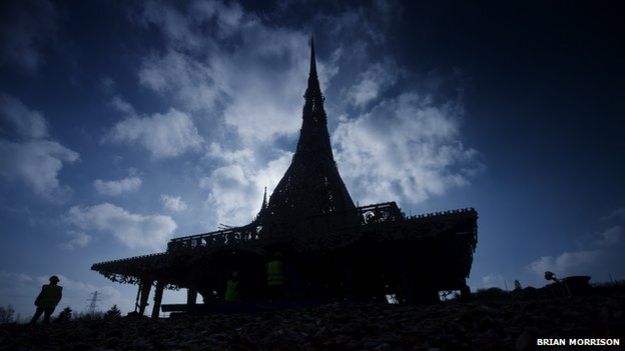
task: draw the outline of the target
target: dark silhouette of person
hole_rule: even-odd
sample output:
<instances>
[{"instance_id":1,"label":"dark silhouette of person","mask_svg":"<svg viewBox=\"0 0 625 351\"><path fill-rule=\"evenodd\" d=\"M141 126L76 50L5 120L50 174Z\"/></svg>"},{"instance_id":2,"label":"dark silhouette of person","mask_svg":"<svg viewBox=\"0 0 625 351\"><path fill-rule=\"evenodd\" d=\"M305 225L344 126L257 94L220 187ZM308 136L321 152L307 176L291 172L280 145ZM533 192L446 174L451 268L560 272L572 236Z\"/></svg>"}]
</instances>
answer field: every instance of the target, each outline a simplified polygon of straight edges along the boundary
<instances>
[{"instance_id":1,"label":"dark silhouette of person","mask_svg":"<svg viewBox=\"0 0 625 351\"><path fill-rule=\"evenodd\" d=\"M40 293L34 303L37 308L35 313L30 323L35 324L43 312L44 315L43 324L49 324L52 313L62 297L62 286L57 285L60 279L54 275L49 278L50 284L43 285Z\"/></svg>"}]
</instances>

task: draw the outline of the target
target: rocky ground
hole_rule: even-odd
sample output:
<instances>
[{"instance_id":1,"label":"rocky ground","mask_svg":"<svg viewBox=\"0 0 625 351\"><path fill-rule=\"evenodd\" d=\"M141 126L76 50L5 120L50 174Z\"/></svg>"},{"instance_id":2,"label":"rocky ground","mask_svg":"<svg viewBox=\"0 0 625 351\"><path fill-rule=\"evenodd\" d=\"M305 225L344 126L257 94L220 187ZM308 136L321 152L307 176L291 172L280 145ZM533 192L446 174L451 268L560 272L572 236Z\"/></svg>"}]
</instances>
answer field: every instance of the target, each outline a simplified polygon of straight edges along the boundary
<instances>
[{"instance_id":1,"label":"rocky ground","mask_svg":"<svg viewBox=\"0 0 625 351\"><path fill-rule=\"evenodd\" d=\"M32 350L55 349L63 350L104 349L245 350L251 349L310 350L344 350L527 350L536 349L536 338L576 337L619 338L625 349L625 295L610 296L523 301L510 296L485 299L474 299L469 302L450 301L431 306L410 306L371 304L335 303L307 308L250 314L217 315L202 317L185 317L155 320L129 317L112 320L72 321L64 323L54 323L48 326L0 325L0 350Z\"/></svg>"}]
</instances>

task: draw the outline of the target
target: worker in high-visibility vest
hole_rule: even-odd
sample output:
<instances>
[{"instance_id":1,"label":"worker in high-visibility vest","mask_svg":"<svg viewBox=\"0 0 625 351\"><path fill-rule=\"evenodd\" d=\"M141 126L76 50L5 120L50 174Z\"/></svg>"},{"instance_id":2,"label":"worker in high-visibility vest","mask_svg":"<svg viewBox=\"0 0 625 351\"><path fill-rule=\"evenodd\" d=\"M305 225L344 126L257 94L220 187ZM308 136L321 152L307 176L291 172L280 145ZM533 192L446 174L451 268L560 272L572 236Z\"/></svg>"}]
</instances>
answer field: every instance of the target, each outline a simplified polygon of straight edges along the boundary
<instances>
[{"instance_id":1,"label":"worker in high-visibility vest","mask_svg":"<svg viewBox=\"0 0 625 351\"><path fill-rule=\"evenodd\" d=\"M266 264L267 281L268 291L270 300L274 301L279 300L284 298L285 292L285 281L283 265L282 256L278 251L273 255L273 259Z\"/></svg>"},{"instance_id":2,"label":"worker in high-visibility vest","mask_svg":"<svg viewBox=\"0 0 625 351\"><path fill-rule=\"evenodd\" d=\"M35 324L43 312L44 318L43 323L47 325L50 321L50 317L62 297L62 287L58 285L59 278L54 275L49 278L50 284L43 285L40 293L35 301L36 311L30 323Z\"/></svg>"},{"instance_id":3,"label":"worker in high-visibility vest","mask_svg":"<svg viewBox=\"0 0 625 351\"><path fill-rule=\"evenodd\" d=\"M225 294L224 295L224 300L228 302L234 302L239 301L240 297L239 286L239 275L237 271L233 272L232 277L227 281Z\"/></svg>"}]
</instances>

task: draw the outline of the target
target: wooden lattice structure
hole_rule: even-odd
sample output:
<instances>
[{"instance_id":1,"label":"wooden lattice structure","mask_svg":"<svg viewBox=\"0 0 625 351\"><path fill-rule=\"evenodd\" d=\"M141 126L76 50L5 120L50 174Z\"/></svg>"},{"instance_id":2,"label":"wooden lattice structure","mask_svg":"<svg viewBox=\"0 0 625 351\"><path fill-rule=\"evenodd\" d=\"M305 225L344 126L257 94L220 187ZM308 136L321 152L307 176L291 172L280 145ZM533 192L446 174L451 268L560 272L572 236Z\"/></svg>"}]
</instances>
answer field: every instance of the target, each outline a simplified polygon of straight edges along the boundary
<instances>
[{"instance_id":1,"label":"wooden lattice structure","mask_svg":"<svg viewBox=\"0 0 625 351\"><path fill-rule=\"evenodd\" d=\"M266 196L257 217L248 225L207 233L175 238L170 241L166 252L93 264L92 268L113 281L139 285L136 308L143 315L151 287L156 286L152 316L158 316L163 290L168 287L188 288L188 305L195 305L197 294L201 294L205 302L218 299L229 276L235 270L240 273L244 299L255 301L263 298L265 283L265 263L275 251L283 254L292 299L313 299L336 298L362 299L381 298L388 294L394 294L407 303L437 300L439 291L452 290L468 291L465 281L469 274L477 241L477 213L473 208L406 217L394 202L359 207L355 206L339 174L331 149L323 98L317 76L314 47L311 41L311 62L299 141L291 164L267 202Z\"/></svg>"}]
</instances>

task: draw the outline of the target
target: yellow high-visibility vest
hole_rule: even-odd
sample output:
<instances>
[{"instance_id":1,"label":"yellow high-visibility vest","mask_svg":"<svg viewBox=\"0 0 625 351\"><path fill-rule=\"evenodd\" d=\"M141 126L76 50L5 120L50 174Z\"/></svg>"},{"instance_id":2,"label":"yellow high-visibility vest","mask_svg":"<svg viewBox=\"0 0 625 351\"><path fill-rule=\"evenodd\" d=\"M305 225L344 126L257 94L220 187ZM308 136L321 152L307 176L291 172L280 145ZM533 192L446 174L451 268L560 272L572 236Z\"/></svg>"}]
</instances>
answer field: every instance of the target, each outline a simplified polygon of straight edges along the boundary
<instances>
[{"instance_id":1,"label":"yellow high-visibility vest","mask_svg":"<svg viewBox=\"0 0 625 351\"><path fill-rule=\"evenodd\" d=\"M227 281L226 293L225 291L225 293L224 300L230 302L238 301L239 297L238 286L239 282L232 279L231 279Z\"/></svg>"},{"instance_id":2,"label":"yellow high-visibility vest","mask_svg":"<svg viewBox=\"0 0 625 351\"><path fill-rule=\"evenodd\" d=\"M284 283L283 266L281 261L275 260L267 263L267 282L268 286L274 286L283 285Z\"/></svg>"}]
</instances>

